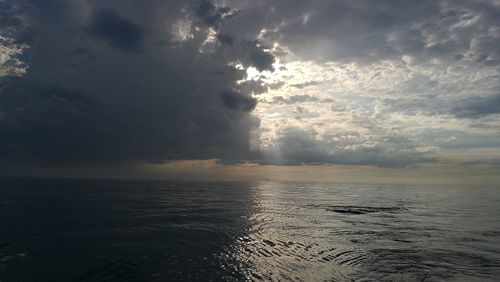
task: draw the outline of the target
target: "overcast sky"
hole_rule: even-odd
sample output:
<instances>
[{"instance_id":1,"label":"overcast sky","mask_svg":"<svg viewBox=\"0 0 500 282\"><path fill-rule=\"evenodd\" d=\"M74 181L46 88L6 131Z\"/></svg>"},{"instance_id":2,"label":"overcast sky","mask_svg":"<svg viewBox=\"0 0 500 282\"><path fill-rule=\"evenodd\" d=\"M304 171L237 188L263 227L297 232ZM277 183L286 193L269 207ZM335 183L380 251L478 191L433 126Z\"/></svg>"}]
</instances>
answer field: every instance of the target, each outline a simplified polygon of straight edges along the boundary
<instances>
[{"instance_id":1,"label":"overcast sky","mask_svg":"<svg viewBox=\"0 0 500 282\"><path fill-rule=\"evenodd\" d=\"M199 169L199 162L177 162L181 160L207 160L205 167L222 166L225 173L240 175L244 171L258 168L259 176L266 166L270 171L302 164L304 172L337 167L343 169L377 169L386 173L418 171L418 178L437 170L443 171L442 175L467 175L472 182L487 178L494 184L500 171L500 0L399 0L360 1L344 0L228 0L224 1L52 0L0 0L0 166L5 174L65 173L65 169L99 175L126 167L140 175L146 167L171 167L174 160L184 170Z\"/></svg>"}]
</instances>

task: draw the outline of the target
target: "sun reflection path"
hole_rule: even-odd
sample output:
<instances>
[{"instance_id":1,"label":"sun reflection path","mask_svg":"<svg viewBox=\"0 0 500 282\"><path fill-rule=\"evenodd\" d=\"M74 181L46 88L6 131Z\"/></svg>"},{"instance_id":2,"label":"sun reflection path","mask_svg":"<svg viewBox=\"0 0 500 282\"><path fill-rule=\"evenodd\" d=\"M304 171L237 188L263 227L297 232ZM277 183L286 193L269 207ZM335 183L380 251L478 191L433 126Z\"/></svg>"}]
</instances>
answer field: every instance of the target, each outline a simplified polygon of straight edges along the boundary
<instances>
[{"instance_id":1,"label":"sun reflection path","mask_svg":"<svg viewBox=\"0 0 500 282\"><path fill-rule=\"evenodd\" d=\"M298 191L271 183L263 183L257 188L258 207L250 219L252 226L247 235L238 238L234 244L228 247L224 256L232 259L226 261L233 261L231 267L250 281L255 280L280 281L284 280L301 281L329 281L333 279L343 280L369 259L361 250L349 248L341 242L334 242L328 231L328 225L336 224L328 219L328 214L321 210L310 210L304 202L304 195Z\"/></svg>"}]
</instances>

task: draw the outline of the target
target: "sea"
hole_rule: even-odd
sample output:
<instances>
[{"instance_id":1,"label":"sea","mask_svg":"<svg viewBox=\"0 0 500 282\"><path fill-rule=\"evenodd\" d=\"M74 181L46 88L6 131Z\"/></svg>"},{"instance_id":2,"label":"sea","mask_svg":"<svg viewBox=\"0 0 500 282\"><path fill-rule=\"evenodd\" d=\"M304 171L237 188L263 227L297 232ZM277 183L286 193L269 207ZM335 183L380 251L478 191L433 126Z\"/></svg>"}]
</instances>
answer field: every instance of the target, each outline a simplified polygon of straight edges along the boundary
<instances>
[{"instance_id":1,"label":"sea","mask_svg":"<svg viewBox=\"0 0 500 282\"><path fill-rule=\"evenodd\" d=\"M6 178L0 180L0 281L284 281L500 281L500 187L460 187L332 184L328 183L180 181Z\"/></svg>"}]
</instances>

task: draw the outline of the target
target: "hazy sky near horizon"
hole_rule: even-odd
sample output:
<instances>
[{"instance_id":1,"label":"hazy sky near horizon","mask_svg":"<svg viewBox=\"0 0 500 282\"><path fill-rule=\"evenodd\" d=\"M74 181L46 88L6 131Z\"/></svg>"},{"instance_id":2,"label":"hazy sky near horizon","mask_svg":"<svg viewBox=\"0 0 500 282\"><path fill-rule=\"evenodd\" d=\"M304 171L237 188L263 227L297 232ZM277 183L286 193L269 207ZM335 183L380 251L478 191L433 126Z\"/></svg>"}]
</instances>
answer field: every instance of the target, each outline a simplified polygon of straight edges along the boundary
<instances>
[{"instance_id":1,"label":"hazy sky near horizon","mask_svg":"<svg viewBox=\"0 0 500 282\"><path fill-rule=\"evenodd\" d=\"M87 173L97 175L124 167L138 175L161 174L162 169L175 174L206 169L216 175L263 176L267 168L275 179L283 170L296 177L297 169L306 172L304 178L328 177L328 171L337 171L337 176L355 170L354 175L366 175L365 179L377 179L379 173L399 178L423 179L427 176L443 180L452 176L469 183L496 182L500 172L500 0L349 1L345 0L230 0L223 1L51 0L0 0L0 166L6 175L26 172L88 169Z\"/></svg>"}]
</instances>

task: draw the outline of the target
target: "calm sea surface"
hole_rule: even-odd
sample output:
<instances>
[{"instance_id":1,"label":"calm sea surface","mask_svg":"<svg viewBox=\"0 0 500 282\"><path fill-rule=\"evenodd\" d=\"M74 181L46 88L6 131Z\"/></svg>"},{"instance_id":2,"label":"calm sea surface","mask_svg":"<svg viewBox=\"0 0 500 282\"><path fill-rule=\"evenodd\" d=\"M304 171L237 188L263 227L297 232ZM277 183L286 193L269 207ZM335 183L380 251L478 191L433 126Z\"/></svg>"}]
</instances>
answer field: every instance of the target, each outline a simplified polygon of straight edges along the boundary
<instances>
[{"instance_id":1,"label":"calm sea surface","mask_svg":"<svg viewBox=\"0 0 500 282\"><path fill-rule=\"evenodd\" d=\"M259 280L294 281L500 281L500 188L446 187L319 184L263 182L259 183L83 180L53 179L0 179L0 281L236 281Z\"/></svg>"}]
</instances>

